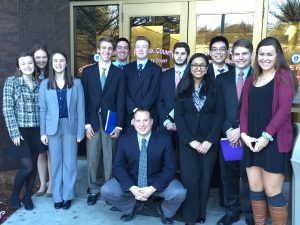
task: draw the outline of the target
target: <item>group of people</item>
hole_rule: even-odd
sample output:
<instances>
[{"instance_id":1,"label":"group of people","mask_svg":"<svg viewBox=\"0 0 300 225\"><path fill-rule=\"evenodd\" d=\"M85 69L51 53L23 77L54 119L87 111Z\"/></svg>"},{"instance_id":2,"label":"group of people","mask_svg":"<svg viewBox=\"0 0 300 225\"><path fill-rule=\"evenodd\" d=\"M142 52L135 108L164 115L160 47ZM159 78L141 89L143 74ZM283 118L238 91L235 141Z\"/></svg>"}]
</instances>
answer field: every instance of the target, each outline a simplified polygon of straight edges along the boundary
<instances>
[{"instance_id":1,"label":"group of people","mask_svg":"<svg viewBox=\"0 0 300 225\"><path fill-rule=\"evenodd\" d=\"M282 193L282 185L289 168L289 159L293 141L291 114L292 103L297 89L297 82L284 57L282 49L277 39L270 37L265 38L258 44L252 69L253 46L249 40L239 39L232 45L232 66L225 63L229 50L228 40L222 36L217 36L212 39L209 46L211 62L206 54L196 53L190 57L190 47L184 42L175 43L173 52L174 66L163 73L160 67L149 59L150 40L144 36L137 36L134 43L135 62L127 63L131 43L125 38L119 38L116 42L110 37L101 38L98 45L99 62L85 68L82 73L81 81L72 77L67 69L67 57L62 52L54 52L49 61L49 73L36 73L36 68L40 68L35 54L22 53L17 60L20 76L11 76L6 80L3 95L3 111L10 137L9 154L19 159L20 164L10 202L13 207L19 208L22 201L27 209L33 209L31 194L36 173L38 155L43 155L45 168L47 147L51 158L50 180L47 191L44 176L40 174L41 186L38 193L53 193L54 207L68 209L74 196L74 188L77 172L76 164L77 145L86 135L88 191L87 205L94 205L101 194L102 198L116 209L125 213L119 218L123 221L130 221L152 196L164 199L156 208L164 224L171 224L178 209L182 206L182 217L187 225L205 223L207 202L215 166L219 164L221 180L221 198L225 207L225 214L216 225L230 225L240 219L241 204L246 224L266 224L268 207L274 225L287 224L287 204ZM239 161L225 161L220 145L220 137L227 138L232 149L243 143L243 158ZM112 132L106 131L107 119L112 113L116 113L116 125ZM239 198L240 178L243 186L243 203ZM24 196L20 201L20 191L24 183L26 188ZM117 60L111 62L114 52ZM46 50L44 60L50 55ZM180 177L175 175L179 169Z\"/></svg>"}]
</instances>

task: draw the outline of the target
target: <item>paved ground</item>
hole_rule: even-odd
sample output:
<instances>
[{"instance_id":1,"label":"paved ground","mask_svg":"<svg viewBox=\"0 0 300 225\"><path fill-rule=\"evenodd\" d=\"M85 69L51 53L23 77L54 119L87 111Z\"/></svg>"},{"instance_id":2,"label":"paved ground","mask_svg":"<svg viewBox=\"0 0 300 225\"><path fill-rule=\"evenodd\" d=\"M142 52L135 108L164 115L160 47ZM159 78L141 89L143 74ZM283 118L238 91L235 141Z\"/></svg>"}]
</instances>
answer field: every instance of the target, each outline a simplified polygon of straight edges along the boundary
<instances>
[{"instance_id":1,"label":"paved ground","mask_svg":"<svg viewBox=\"0 0 300 225\"><path fill-rule=\"evenodd\" d=\"M156 203L152 203L149 207L153 209L144 210L143 214L147 214L147 210L153 216L137 215L131 222L121 222L119 219L122 213L113 211L110 210L111 206L107 205L100 199L94 206L87 206L86 201L87 194L86 191L87 184L86 171L86 160L78 160L78 170L79 170L76 188L76 198L73 200L71 208L68 210L59 209L59 210L54 209L52 199L45 197L33 197L33 200L35 207L33 211L27 211L23 208L18 210L7 220L2 224L7 225L115 225L124 224L128 225L157 224L162 224L160 218L155 216L158 215L153 208ZM217 202L218 196L216 190L213 189L210 194L207 212L207 221L204 225L215 225L216 223L224 213L224 209L219 207ZM184 224L178 215L179 220L174 220L174 225ZM245 223L242 217L241 220L233 224L235 225L244 225Z\"/></svg>"}]
</instances>

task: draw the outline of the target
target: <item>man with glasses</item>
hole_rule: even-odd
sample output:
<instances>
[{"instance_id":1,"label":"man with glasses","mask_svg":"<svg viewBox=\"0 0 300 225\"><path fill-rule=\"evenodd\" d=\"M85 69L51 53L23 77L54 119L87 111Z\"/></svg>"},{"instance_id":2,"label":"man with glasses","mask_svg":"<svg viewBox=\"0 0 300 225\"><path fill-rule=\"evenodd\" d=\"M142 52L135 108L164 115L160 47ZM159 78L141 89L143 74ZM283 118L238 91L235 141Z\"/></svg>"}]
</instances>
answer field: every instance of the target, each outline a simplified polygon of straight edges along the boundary
<instances>
[{"instance_id":1,"label":"man with glasses","mask_svg":"<svg viewBox=\"0 0 300 225\"><path fill-rule=\"evenodd\" d=\"M105 181L108 181L112 175L112 167L114 144L115 141L119 136L124 124L125 110L125 99L124 95L125 91L125 78L122 70L111 63L111 59L114 48L114 40L110 37L102 37L99 42L99 47L100 61L97 63L85 68L82 73L82 81L85 99L85 131L87 139L86 141L88 170L88 186L90 193L87 200L87 205L94 205L98 199L100 187L100 184L98 180L100 160L102 154ZM104 131L109 110L115 112L116 112L116 123L117 127L109 134Z\"/></svg>"},{"instance_id":2,"label":"man with glasses","mask_svg":"<svg viewBox=\"0 0 300 225\"><path fill-rule=\"evenodd\" d=\"M225 37L221 36L217 36L213 38L212 38L210 42L209 48L210 52L210 56L212 60L212 62L209 66L208 71L208 73L211 77L212 81L214 81L218 75L227 72L233 68L233 67L225 63L226 57L227 59L229 45L228 41Z\"/></svg>"},{"instance_id":3,"label":"man with glasses","mask_svg":"<svg viewBox=\"0 0 300 225\"><path fill-rule=\"evenodd\" d=\"M240 118L241 96L244 83L247 77L251 75L251 68L250 64L253 51L253 47L251 42L245 39L240 39L235 42L232 47L232 58L236 68L217 77L217 82L221 88L224 98L225 112L225 119L223 125L223 136L227 138L230 142L231 146L235 147L241 142L240 135ZM250 192L245 166L243 166L241 161L225 161L221 150L219 156L220 167L224 196L224 201L226 208L225 215L218 221L217 225L230 225L239 220L240 210L241 209L239 197L240 193L239 186L240 188L240 177L242 181L243 192L242 211L247 225L254 225L252 209L249 196Z\"/></svg>"},{"instance_id":4,"label":"man with glasses","mask_svg":"<svg viewBox=\"0 0 300 225\"><path fill-rule=\"evenodd\" d=\"M212 38L209 45L210 55L212 62L209 66L208 69L208 73L210 77L213 82L215 81L217 76L223 73L227 72L234 68L230 65L225 63L226 57L227 59L229 45L228 41L225 37L221 36L217 36L213 38ZM220 175L220 169L218 163L217 163L214 170L213 178L212 183L212 187L218 187L219 189L219 202L220 206L224 206L223 190L222 187Z\"/></svg>"},{"instance_id":5,"label":"man with glasses","mask_svg":"<svg viewBox=\"0 0 300 225\"><path fill-rule=\"evenodd\" d=\"M144 36L137 36L135 40L135 44L134 51L136 57L136 61L130 63L124 67L125 74L127 87L126 100L127 116L126 127L126 131L130 132L133 131L132 123L133 113L139 108L143 108L151 112L153 120L153 128L156 129L158 122L158 115L156 105L158 98L160 88L161 74L161 68L157 65L148 59L149 49L151 44L149 39Z\"/></svg>"},{"instance_id":6,"label":"man with glasses","mask_svg":"<svg viewBox=\"0 0 300 225\"><path fill-rule=\"evenodd\" d=\"M115 48L116 60L112 63L116 66L122 69L123 69L124 66L128 64L128 58L130 50L130 43L127 38L122 37L120 38L118 38L116 42L116 50Z\"/></svg>"}]
</instances>

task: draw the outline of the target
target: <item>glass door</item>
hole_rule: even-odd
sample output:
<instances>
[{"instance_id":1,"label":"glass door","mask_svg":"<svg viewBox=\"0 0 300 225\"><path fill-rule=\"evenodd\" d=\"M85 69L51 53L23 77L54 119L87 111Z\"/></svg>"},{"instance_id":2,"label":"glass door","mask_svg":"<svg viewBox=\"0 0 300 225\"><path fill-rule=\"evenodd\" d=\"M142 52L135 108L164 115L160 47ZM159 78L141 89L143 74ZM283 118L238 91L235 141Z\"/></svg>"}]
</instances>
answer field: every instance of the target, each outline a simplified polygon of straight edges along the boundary
<instances>
[{"instance_id":1,"label":"glass door","mask_svg":"<svg viewBox=\"0 0 300 225\"><path fill-rule=\"evenodd\" d=\"M261 39L263 27L263 17L264 1L260 0L214 0L210 1L197 1L189 3L189 21L188 26L189 36L188 42L192 50L199 52L208 53L209 49L209 43L211 38L218 35L223 35L229 40L230 46L238 39L245 38L250 40L255 47Z\"/></svg>"},{"instance_id":2,"label":"glass door","mask_svg":"<svg viewBox=\"0 0 300 225\"><path fill-rule=\"evenodd\" d=\"M135 37L140 35L147 36L151 42L151 47L149 51L149 59L151 60L160 66L165 70L173 66L173 62L172 53L174 44L179 41L187 41L187 29L188 7L188 2L171 2L169 3L153 3L131 4L123 4L123 10L124 14L123 21L123 36L128 38L130 40L132 48L133 49ZM130 60L134 62L134 53L132 50Z\"/></svg>"}]
</instances>

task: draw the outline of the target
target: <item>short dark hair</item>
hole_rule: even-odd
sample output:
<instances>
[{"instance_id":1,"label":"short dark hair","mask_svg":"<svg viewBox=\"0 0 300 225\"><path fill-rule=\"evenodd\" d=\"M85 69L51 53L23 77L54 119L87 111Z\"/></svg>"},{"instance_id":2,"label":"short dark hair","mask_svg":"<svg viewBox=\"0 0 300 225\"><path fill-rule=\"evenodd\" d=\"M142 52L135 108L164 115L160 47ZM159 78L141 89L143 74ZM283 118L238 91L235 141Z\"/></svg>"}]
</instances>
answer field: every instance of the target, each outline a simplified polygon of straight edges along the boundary
<instances>
[{"instance_id":1,"label":"short dark hair","mask_svg":"<svg viewBox=\"0 0 300 225\"><path fill-rule=\"evenodd\" d=\"M99 49L102 42L108 42L112 44L113 46L113 51L115 48L115 42L113 38L109 36L105 36L107 37L102 37L99 41Z\"/></svg>"},{"instance_id":2,"label":"short dark hair","mask_svg":"<svg viewBox=\"0 0 300 225\"><path fill-rule=\"evenodd\" d=\"M184 48L187 53L188 56L190 53L190 48L187 43L183 42L177 42L174 46L174 48L173 53L174 53L176 48Z\"/></svg>"},{"instance_id":3,"label":"short dark hair","mask_svg":"<svg viewBox=\"0 0 300 225\"><path fill-rule=\"evenodd\" d=\"M251 42L247 39L240 39L236 41L235 41L232 47L232 51L234 54L234 49L237 47L243 47L249 50L252 55L253 51L253 46Z\"/></svg>"},{"instance_id":4,"label":"short dark hair","mask_svg":"<svg viewBox=\"0 0 300 225\"><path fill-rule=\"evenodd\" d=\"M136 43L136 42L142 40L147 42L149 46L150 49L151 44L150 39L149 39L145 36L137 36L135 39L135 45Z\"/></svg>"},{"instance_id":5,"label":"short dark hair","mask_svg":"<svg viewBox=\"0 0 300 225\"><path fill-rule=\"evenodd\" d=\"M134 118L137 112L148 112L150 116L150 119L152 119L152 115L150 111L148 109L144 108L138 108L133 114L133 118Z\"/></svg>"},{"instance_id":6,"label":"short dark hair","mask_svg":"<svg viewBox=\"0 0 300 225\"><path fill-rule=\"evenodd\" d=\"M217 42L223 42L228 50L229 46L229 44L227 38L226 38L223 36L217 36L213 38L212 38L210 42L209 49L210 51L211 49L213 44Z\"/></svg>"},{"instance_id":7,"label":"short dark hair","mask_svg":"<svg viewBox=\"0 0 300 225\"><path fill-rule=\"evenodd\" d=\"M116 42L116 47L118 43L122 41L126 42L128 45L129 50L131 46L130 47L130 43L128 39L124 37L121 37L117 39Z\"/></svg>"}]
</instances>

